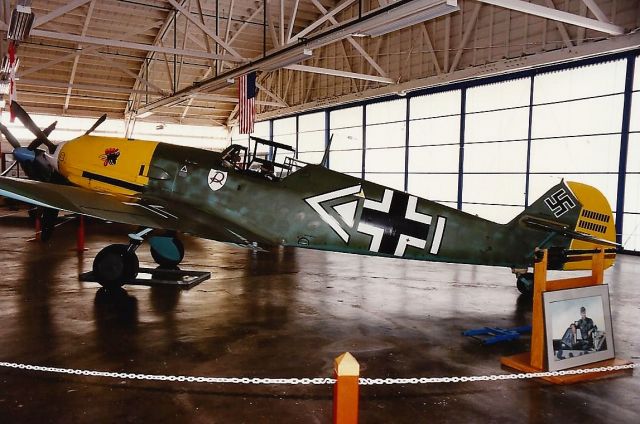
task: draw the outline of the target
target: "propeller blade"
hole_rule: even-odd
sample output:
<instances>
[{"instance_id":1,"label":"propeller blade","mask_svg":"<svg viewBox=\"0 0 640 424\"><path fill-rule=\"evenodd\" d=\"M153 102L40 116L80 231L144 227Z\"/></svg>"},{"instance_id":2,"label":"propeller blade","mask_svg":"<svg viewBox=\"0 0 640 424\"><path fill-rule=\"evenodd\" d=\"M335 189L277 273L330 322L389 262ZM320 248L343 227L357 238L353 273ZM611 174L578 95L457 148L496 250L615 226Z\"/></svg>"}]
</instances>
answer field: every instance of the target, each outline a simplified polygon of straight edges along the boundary
<instances>
[{"instance_id":1,"label":"propeller blade","mask_svg":"<svg viewBox=\"0 0 640 424\"><path fill-rule=\"evenodd\" d=\"M30 150L34 150L38 148L43 143L40 138L36 138L30 143L28 147ZM48 137L51 132L56 128L57 122L58 121L54 121L54 122L42 131L47 137Z\"/></svg>"},{"instance_id":2,"label":"propeller blade","mask_svg":"<svg viewBox=\"0 0 640 424\"><path fill-rule=\"evenodd\" d=\"M48 136L50 135L52 131L56 128L58 121L55 121L42 131L44 132L43 133Z\"/></svg>"},{"instance_id":3,"label":"propeller blade","mask_svg":"<svg viewBox=\"0 0 640 424\"><path fill-rule=\"evenodd\" d=\"M91 133L100 125L107 119L107 114L103 114L93 125L92 127L88 129L85 133L85 135L89 135Z\"/></svg>"},{"instance_id":4,"label":"propeller blade","mask_svg":"<svg viewBox=\"0 0 640 424\"><path fill-rule=\"evenodd\" d=\"M6 126L0 123L0 131L11 145L14 149L21 148L20 144L16 138L11 134Z\"/></svg>"},{"instance_id":5,"label":"propeller blade","mask_svg":"<svg viewBox=\"0 0 640 424\"><path fill-rule=\"evenodd\" d=\"M4 177L4 176L8 175L11 171L18 163L18 162L16 159L5 171L0 174L0 176Z\"/></svg>"},{"instance_id":6,"label":"propeller blade","mask_svg":"<svg viewBox=\"0 0 640 424\"><path fill-rule=\"evenodd\" d=\"M12 110L17 118L21 121L24 126L36 136L36 140L33 141L29 147L32 150L36 148L41 144L45 144L49 150L49 153L53 154L56 149L56 145L51 142L46 135L35 123L28 114L18 103L14 101L11 105Z\"/></svg>"}]
</instances>

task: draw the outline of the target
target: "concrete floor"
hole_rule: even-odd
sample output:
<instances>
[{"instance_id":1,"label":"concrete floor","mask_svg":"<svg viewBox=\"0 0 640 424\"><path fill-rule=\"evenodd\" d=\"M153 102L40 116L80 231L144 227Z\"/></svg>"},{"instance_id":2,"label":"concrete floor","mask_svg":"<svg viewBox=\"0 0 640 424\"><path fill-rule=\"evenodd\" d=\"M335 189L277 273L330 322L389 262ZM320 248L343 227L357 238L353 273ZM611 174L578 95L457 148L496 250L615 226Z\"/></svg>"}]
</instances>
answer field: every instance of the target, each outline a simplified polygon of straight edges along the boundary
<instances>
[{"instance_id":1,"label":"concrete floor","mask_svg":"<svg viewBox=\"0 0 640 424\"><path fill-rule=\"evenodd\" d=\"M478 375L504 373L498 358L528 349L528 339L486 347L460 334L462 330L487 326L516 327L530 322L531 305L520 297L509 270L485 267L445 265L298 250L256 254L209 241L186 238L187 255L183 268L212 271L212 279L188 291L126 286L126 296L107 296L96 284L78 282L78 271L89 270L94 256L105 244L125 241L126 227L88 224L87 252L82 256L75 254L74 222L61 226L48 245L25 242L32 232L24 213L0 218L0 281L0 361L122 372L243 377L331 377L333 358L348 350L359 360L363 377L422 377ZM332 411L332 386L262 386L130 381L38 373L0 368L0 423L50 422L330 423ZM634 375L561 387L535 381L507 381L407 386L367 386L361 388L361 423L471 422L566 423L605 422L640 423L640 379ZM640 355L639 298L640 257L624 257L605 275L611 291L617 357L628 359ZM141 263L152 263L147 247L140 248Z\"/></svg>"}]
</instances>

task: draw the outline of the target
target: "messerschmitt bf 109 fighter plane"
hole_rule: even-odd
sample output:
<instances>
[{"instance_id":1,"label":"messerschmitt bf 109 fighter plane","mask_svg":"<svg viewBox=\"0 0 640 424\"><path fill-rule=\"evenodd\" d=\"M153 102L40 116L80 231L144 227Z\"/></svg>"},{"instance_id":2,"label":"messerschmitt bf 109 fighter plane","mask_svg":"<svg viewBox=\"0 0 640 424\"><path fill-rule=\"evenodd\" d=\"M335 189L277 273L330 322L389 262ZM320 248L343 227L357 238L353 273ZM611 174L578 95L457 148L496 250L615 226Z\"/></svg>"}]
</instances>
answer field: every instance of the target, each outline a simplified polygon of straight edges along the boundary
<instances>
[{"instance_id":1,"label":"messerschmitt bf 109 fighter plane","mask_svg":"<svg viewBox=\"0 0 640 424\"><path fill-rule=\"evenodd\" d=\"M535 248L549 248L551 268L569 270L590 268L589 257L578 253L602 245L615 246L615 227L610 207L604 196L594 187L574 182L560 182L507 224L501 225L440 204L328 169L320 164L306 164L289 157L282 161L275 160L279 150L290 156L293 149L277 142L253 138L253 149L235 144L217 152L153 142L91 135L104 117L82 136L56 145L47 138L54 126L41 130L15 101L14 113L37 138L27 147L22 147L3 125L0 129L14 148L13 155L31 180L0 177L0 195L45 208L43 227L49 228L60 210L138 226L142 229L131 237L130 243L106 246L94 259L93 273L104 286L119 286L134 278L138 271L136 250L146 235L154 258L160 265L177 266L184 256L183 244L174 236L179 232L254 249L264 249L275 246L293 246L348 253L431 261L511 267L518 276L518 287L523 293L531 290L531 276L526 270L533 265ZM266 146L273 152L265 158L258 154L258 145ZM612 266L615 257L609 253L605 266Z\"/></svg>"}]
</instances>

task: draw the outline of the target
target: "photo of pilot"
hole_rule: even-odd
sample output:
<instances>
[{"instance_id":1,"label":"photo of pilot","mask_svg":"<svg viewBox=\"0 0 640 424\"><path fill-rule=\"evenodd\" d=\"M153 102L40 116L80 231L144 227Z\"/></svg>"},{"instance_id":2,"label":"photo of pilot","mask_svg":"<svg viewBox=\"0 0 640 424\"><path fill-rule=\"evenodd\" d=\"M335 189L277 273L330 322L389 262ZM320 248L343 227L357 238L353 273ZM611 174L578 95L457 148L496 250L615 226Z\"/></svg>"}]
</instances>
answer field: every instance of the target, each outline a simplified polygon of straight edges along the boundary
<instances>
[{"instance_id":1,"label":"photo of pilot","mask_svg":"<svg viewBox=\"0 0 640 424\"><path fill-rule=\"evenodd\" d=\"M558 302L556 303L571 303L575 306L564 311L559 316L564 317L568 314L576 314L570 310L576 311L578 309L580 318L569 321L568 327L563 327L563 332L558 334L558 338L554 333L553 345L555 360L562 360L602 350L606 350L606 339L604 331L599 331L598 327L592 318L587 315L587 306L596 311L598 316L602 314L601 311L597 311L597 303L592 305L588 305L590 299L577 299L572 301ZM580 307L576 309L576 301L580 301ZM565 324L568 322L563 320Z\"/></svg>"}]
</instances>

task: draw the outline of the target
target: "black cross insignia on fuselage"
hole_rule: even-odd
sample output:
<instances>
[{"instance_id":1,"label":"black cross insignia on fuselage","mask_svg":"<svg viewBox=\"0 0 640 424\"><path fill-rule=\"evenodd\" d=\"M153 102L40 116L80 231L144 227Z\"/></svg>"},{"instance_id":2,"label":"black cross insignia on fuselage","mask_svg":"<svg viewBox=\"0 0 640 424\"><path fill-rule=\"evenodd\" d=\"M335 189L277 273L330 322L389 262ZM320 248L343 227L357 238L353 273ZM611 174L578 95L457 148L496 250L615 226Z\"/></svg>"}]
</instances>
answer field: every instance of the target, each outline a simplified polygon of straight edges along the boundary
<instances>
[{"instance_id":1,"label":"black cross insignia on fuselage","mask_svg":"<svg viewBox=\"0 0 640 424\"><path fill-rule=\"evenodd\" d=\"M385 212L367 208L363 208L360 222L384 229L384 233L380 244L379 253L394 254L399 243L401 234L421 239L426 240L429 230L430 225L406 218L409 196L408 194L393 191L389 212Z\"/></svg>"}]
</instances>

